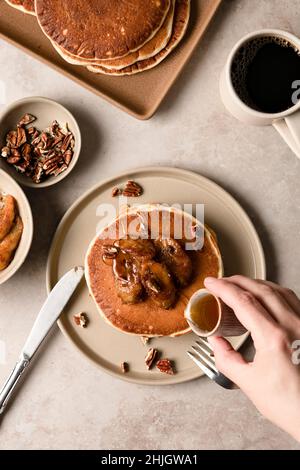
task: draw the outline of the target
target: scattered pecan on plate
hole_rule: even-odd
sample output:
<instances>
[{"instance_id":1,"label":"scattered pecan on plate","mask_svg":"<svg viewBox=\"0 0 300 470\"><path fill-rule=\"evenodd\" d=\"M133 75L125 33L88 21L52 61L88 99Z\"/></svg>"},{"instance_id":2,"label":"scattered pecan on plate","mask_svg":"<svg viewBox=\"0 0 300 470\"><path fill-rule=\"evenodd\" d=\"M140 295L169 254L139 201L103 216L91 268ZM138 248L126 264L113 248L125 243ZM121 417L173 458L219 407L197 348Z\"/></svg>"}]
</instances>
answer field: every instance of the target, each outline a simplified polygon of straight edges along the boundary
<instances>
[{"instance_id":1,"label":"scattered pecan on plate","mask_svg":"<svg viewBox=\"0 0 300 470\"><path fill-rule=\"evenodd\" d=\"M170 360L166 358L158 361L156 364L157 369L161 372L170 375L174 375L175 372L172 364Z\"/></svg>"}]
</instances>

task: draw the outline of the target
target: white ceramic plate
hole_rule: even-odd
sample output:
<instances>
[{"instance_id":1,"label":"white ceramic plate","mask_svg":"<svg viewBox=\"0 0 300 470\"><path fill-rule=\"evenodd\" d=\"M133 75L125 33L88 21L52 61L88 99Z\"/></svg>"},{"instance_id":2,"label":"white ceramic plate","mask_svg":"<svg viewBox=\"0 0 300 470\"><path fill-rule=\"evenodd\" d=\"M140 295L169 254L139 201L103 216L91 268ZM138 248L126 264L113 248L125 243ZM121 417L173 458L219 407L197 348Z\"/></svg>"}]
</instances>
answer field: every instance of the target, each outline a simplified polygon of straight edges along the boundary
<instances>
[{"instance_id":1,"label":"white ceramic plate","mask_svg":"<svg viewBox=\"0 0 300 470\"><path fill-rule=\"evenodd\" d=\"M123 185L129 178L141 184L144 189L143 196L131 201L140 204L155 202L190 204L201 203L205 204L205 220L217 233L224 262L225 275L238 274L265 279L265 259L260 241L251 221L237 202L220 187L211 181L195 173L173 168L154 167L134 170L101 183L82 196L68 211L60 223L50 251L47 269L47 287L49 291L63 274L75 265L83 265L86 251L91 240L95 235L96 227L100 220L97 210L100 204L109 203L117 206L119 198L112 198L111 193L113 187ZM128 335L118 331L106 323L100 315L84 284L77 292L60 319L59 327L75 346L81 352L95 364L107 372L120 378L136 383L161 385L179 383L199 377L203 374L187 356L186 352L195 337L193 333L176 338L153 338L150 344L161 352L163 356L175 361L177 372L174 376L165 375L156 370L147 371L144 362L144 357L148 349L142 343L139 337ZM87 313L90 320L89 325L85 330L75 325L73 315L83 311ZM238 348L245 340L247 335L231 339L234 347ZM120 365L124 360L130 364L130 373L121 374Z\"/></svg>"},{"instance_id":2,"label":"white ceramic plate","mask_svg":"<svg viewBox=\"0 0 300 470\"><path fill-rule=\"evenodd\" d=\"M31 209L28 201L23 191L17 183L4 171L0 169L0 193L3 192L12 195L16 199L20 215L22 219L24 227L20 242L13 259L9 266L4 270L0 272L0 284L2 284L14 275L23 263L29 251L31 245L33 233L33 221Z\"/></svg>"}]
</instances>

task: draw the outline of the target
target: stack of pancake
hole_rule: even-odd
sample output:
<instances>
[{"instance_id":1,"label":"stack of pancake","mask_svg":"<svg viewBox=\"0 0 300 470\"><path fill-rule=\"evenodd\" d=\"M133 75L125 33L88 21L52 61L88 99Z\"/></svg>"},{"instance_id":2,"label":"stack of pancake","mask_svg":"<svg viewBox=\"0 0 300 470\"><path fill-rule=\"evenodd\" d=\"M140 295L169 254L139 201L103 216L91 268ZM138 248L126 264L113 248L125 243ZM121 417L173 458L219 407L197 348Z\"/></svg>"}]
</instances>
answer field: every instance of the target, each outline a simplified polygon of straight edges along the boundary
<instances>
[{"instance_id":1,"label":"stack of pancake","mask_svg":"<svg viewBox=\"0 0 300 470\"><path fill-rule=\"evenodd\" d=\"M69 63L87 67L91 72L118 76L135 74L153 68L166 58L169 54L178 44L185 34L189 20L190 12L190 0L69 0L65 2L57 0L15 0L5 0L11 5L28 12L35 11L40 27L60 55Z\"/></svg>"},{"instance_id":2,"label":"stack of pancake","mask_svg":"<svg viewBox=\"0 0 300 470\"><path fill-rule=\"evenodd\" d=\"M223 264L215 233L207 226L203 227L204 242L203 247L189 252L189 256L192 263L192 276L187 285L178 290L176 300L166 311L166 306L159 305L152 297L147 296L136 303L125 303L123 295L121 299L116 283L114 268L104 256L105 248L114 242L114 236L118 239L127 239L131 228L136 229L140 228L145 238L143 223L147 219L151 235L157 234L161 236L165 233L170 233L173 238L178 228L183 234L190 231L192 235L186 239L184 234L179 242L185 242L194 238L195 234L193 228L202 226L195 218L181 210L153 204L138 206L134 206L121 213L112 223L103 229L91 242L86 255L85 264L85 275L90 293L101 315L111 326L125 333L150 337L161 336L167 336L176 337L189 332L190 328L184 316L184 311L191 296L199 289L204 287L204 280L207 276L222 277L223 273ZM158 288L157 292L164 295L163 283L151 279ZM174 263L174 267L179 267L178 263ZM140 256L148 255L145 251Z\"/></svg>"}]
</instances>

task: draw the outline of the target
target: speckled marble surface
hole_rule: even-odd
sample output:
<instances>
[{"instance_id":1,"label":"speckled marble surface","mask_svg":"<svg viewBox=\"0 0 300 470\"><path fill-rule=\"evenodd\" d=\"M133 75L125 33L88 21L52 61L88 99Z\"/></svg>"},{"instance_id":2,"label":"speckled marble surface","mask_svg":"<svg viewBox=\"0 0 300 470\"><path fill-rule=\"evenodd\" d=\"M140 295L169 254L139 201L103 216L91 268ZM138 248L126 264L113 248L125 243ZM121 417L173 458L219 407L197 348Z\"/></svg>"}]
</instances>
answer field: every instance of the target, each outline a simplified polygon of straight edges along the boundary
<instances>
[{"instance_id":1,"label":"speckled marble surface","mask_svg":"<svg viewBox=\"0 0 300 470\"><path fill-rule=\"evenodd\" d=\"M32 205L36 226L33 246L25 264L15 277L0 288L0 339L6 343L6 360L0 367L0 383L4 380L15 360L45 296L45 267L49 246L57 225L64 212L83 192L103 178L124 170L143 165L172 165L196 171L218 182L238 199L254 221L265 248L269 277L299 291L298 259L296 255L300 242L299 220L300 214L300 162L272 128L250 128L236 121L226 113L219 98L218 87L219 74L230 49L241 36L252 30L264 27L278 27L300 35L300 9L298 0L225 0L202 43L155 117L147 122L136 121L13 47L1 41L0 54L1 79L5 81L7 102L29 95L44 95L62 102L77 115L83 134L83 151L77 168L65 182L48 190L26 191ZM300 449L300 445L262 418L241 392L225 392L205 378L186 384L164 388L137 386L114 379L98 370L77 353L57 329L52 334L11 406L0 423L0 449L89 449L93 448L126 449Z\"/></svg>"}]
</instances>

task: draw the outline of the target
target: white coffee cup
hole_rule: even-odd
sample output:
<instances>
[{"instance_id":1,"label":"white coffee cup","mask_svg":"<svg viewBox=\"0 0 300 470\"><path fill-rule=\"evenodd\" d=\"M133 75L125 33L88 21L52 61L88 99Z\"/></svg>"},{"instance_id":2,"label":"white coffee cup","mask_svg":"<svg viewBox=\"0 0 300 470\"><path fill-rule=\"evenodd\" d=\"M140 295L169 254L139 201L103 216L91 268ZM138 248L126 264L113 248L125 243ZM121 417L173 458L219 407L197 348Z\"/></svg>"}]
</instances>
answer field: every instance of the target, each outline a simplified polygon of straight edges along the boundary
<instances>
[{"instance_id":1,"label":"white coffee cup","mask_svg":"<svg viewBox=\"0 0 300 470\"><path fill-rule=\"evenodd\" d=\"M257 38L269 36L274 36L287 41L300 51L300 39L288 32L275 29L265 29L250 33L241 39L234 47L230 53L224 68L221 74L220 83L220 92L222 100L225 106L230 113L239 120L247 124L259 126L264 126L273 125L295 154L300 158L300 99L295 105L284 111L279 113L267 113L258 111L250 107L241 100L234 88L231 77L231 70L233 61L239 49L250 40Z\"/></svg>"}]
</instances>

